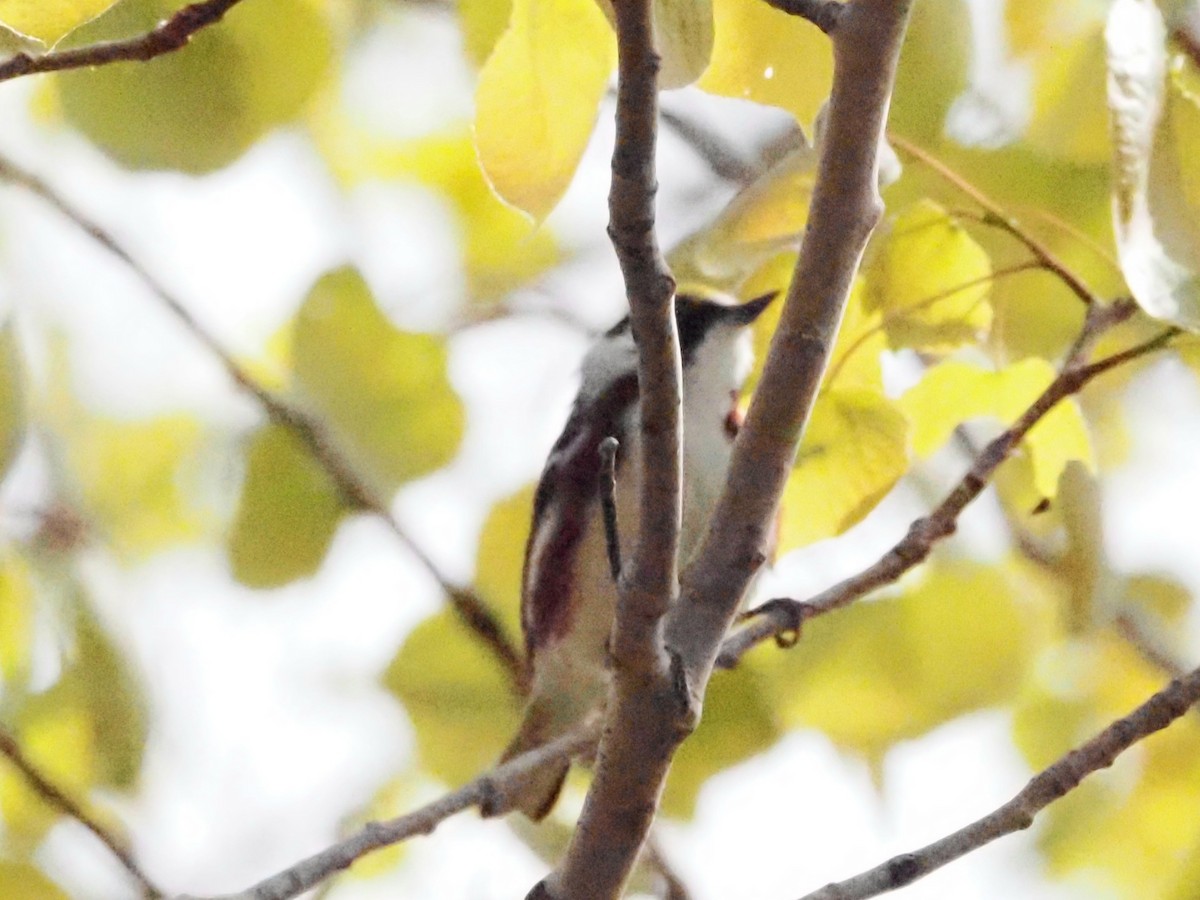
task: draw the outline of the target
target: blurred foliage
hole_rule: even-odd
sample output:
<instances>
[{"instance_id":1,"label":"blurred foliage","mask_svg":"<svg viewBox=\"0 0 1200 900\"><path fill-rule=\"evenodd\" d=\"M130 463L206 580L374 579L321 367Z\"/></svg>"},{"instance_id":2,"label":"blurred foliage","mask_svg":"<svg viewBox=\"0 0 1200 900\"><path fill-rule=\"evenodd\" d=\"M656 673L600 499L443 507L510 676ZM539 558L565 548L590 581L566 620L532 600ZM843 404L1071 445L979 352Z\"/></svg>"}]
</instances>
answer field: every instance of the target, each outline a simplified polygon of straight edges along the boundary
<instances>
[{"instance_id":1,"label":"blurred foliage","mask_svg":"<svg viewBox=\"0 0 1200 900\"><path fill-rule=\"evenodd\" d=\"M56 782L83 799L136 789L148 725L138 670L95 612L86 560L101 555L135 567L181 544L224 547L234 577L251 588L273 588L317 574L352 503L327 467L331 449L386 506L406 486L451 464L473 422L453 380L454 334L412 330L392 297L377 297L355 268L333 269L294 298L294 311L265 354L244 366L317 424L312 430L266 416L234 426L182 410L124 419L94 411L36 315L7 321L0 332L0 475L42 458L48 483L24 526L7 521L0 554L0 721ZM455 315L494 317L580 254L605 245L564 238L553 214L575 178L612 84L615 50L608 0L463 0L444 10L362 0L257 0L241 4L179 51L144 64L122 64L52 75L33 99L44 129L84 138L122 167L199 175L224 169L279 128L310 144L314 183L348 195L384 184L419 188L435 198L457 234ZM796 649L757 648L737 671L715 676L698 732L680 750L663 799L665 815L689 818L711 776L760 754L790 729L815 729L880 772L888 750L975 710L1007 710L1016 744L1032 770L1048 764L1163 685L1155 652L1185 656L1195 598L1165 573L1113 571L1099 510L1104 479L1140 442L1124 425L1127 387L1142 361L1066 400L1033 429L997 474L996 498L1011 536L1011 553L975 560L965 542L938 551L923 569L869 599L808 624ZM1171 323L1196 328L1200 206L1200 73L1167 43L1171 26L1149 0L1006 0L1003 20L1018 116L971 85L971 18L960 0L918 0L902 55L890 125L983 194L1105 302L1132 295L1141 311L1099 343L1096 353L1118 352ZM778 530L781 552L843 535L902 483L923 490L962 476L975 440L1010 425L1051 381L1082 326L1085 305L962 188L902 150L903 176L881 187L889 210L867 249L787 490ZM775 132L752 135L757 176L721 195L721 208L669 252L679 284L721 289L744 299L788 291L815 184L821 129L814 127L832 81L832 52L819 30L758 0L655 0L654 9L666 84L785 110L809 137L780 145ZM1154 737L1050 810L1037 837L1049 871L1102 895L1138 900L1193 900L1200 890L1200 721L1191 716ZM416 757L379 791L363 819L401 812L439 783L459 785L492 763L510 738L522 706L507 676L446 608L421 621L404 639L381 678L415 727ZM347 75L367 42L419 14L458 30L475 97L471 122L456 113L422 133L396 132L352 104ZM5 48L75 47L142 34L182 5L174 0L0 0ZM59 814L0 764L0 897L66 897L31 860ZM479 534L473 585L514 635L533 490L528 486L494 504ZM566 842L563 813L543 825L515 828L533 849L552 858ZM755 324L756 385L784 303L777 300ZM365 876L404 862L400 851L354 868ZM1179 357L1200 372L1200 345L1192 338Z\"/></svg>"}]
</instances>

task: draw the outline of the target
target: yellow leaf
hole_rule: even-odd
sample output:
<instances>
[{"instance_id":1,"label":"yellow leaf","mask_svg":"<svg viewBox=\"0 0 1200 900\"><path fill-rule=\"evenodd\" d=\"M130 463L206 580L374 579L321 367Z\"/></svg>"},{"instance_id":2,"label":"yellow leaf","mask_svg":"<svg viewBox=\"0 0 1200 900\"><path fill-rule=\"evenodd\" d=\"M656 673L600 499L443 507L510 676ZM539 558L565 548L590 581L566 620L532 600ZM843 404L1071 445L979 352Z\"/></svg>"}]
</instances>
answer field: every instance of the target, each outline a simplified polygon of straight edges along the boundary
<instances>
[{"instance_id":1,"label":"yellow leaf","mask_svg":"<svg viewBox=\"0 0 1200 900\"><path fill-rule=\"evenodd\" d=\"M470 294L476 300L496 300L558 261L559 251L555 239L546 227L534 228L526 216L499 200L484 178L470 133L465 130L432 136L397 146L376 141L363 135L349 137L360 145L360 160L358 176L414 179L446 198L456 213L461 235L462 250ZM346 140L344 131L338 139Z\"/></svg>"},{"instance_id":2,"label":"yellow leaf","mask_svg":"<svg viewBox=\"0 0 1200 900\"><path fill-rule=\"evenodd\" d=\"M136 168L172 168L191 173L207 172L232 162L269 130L296 117L324 78L333 54L333 39L325 13L316 0L257 0L234 7L217 27L204 29L184 48L147 62L60 73L54 77L60 106L67 120L123 165ZM142 34L179 8L178 0L125 0L71 36L72 46Z\"/></svg>"},{"instance_id":3,"label":"yellow leaf","mask_svg":"<svg viewBox=\"0 0 1200 900\"><path fill-rule=\"evenodd\" d=\"M661 58L659 77L660 89L678 88L690 84L702 75L709 64L714 41L712 0L654 0L653 11L656 49Z\"/></svg>"},{"instance_id":4,"label":"yellow leaf","mask_svg":"<svg viewBox=\"0 0 1200 900\"><path fill-rule=\"evenodd\" d=\"M550 213L568 186L592 132L598 108L615 61L615 40L607 21L592 0L514 0L511 22L481 71L476 96L475 137L482 166L498 195L540 221Z\"/></svg>"},{"instance_id":5,"label":"yellow leaf","mask_svg":"<svg viewBox=\"0 0 1200 900\"><path fill-rule=\"evenodd\" d=\"M126 664L95 619L77 583L70 580L65 585L71 621L56 623L71 639L60 660L61 676L48 690L33 696L5 694L10 706L7 720L26 756L56 785L70 795L85 799L94 787L127 788L133 783L140 768L146 735L146 718L141 696ZM0 768L0 802L8 837L17 839L23 846L34 846L62 813L31 788L23 776L8 766Z\"/></svg>"},{"instance_id":6,"label":"yellow leaf","mask_svg":"<svg viewBox=\"0 0 1200 900\"><path fill-rule=\"evenodd\" d=\"M734 672L716 674L705 696L702 719L697 729L680 748L674 759L662 799L662 810L669 816L686 819L692 817L699 792L709 777L771 747L780 732L763 680L753 666L747 665Z\"/></svg>"},{"instance_id":7,"label":"yellow leaf","mask_svg":"<svg viewBox=\"0 0 1200 900\"><path fill-rule=\"evenodd\" d=\"M1111 152L1109 138L1108 114L1105 102L1106 64L1101 21L1066 39L1057 41L1034 61L1033 114L1026 133L1026 141L1040 152L1067 160L1079 165L1099 165L1107 162Z\"/></svg>"},{"instance_id":8,"label":"yellow leaf","mask_svg":"<svg viewBox=\"0 0 1200 900\"><path fill-rule=\"evenodd\" d=\"M88 516L96 522L102 537L120 552L138 559L171 544L193 540L202 535L210 522L206 511L198 507L194 482L202 465L205 437L199 421L181 414L128 423L95 418L76 419L66 422L63 435L67 448L67 462L81 494Z\"/></svg>"},{"instance_id":9,"label":"yellow leaf","mask_svg":"<svg viewBox=\"0 0 1200 900\"><path fill-rule=\"evenodd\" d=\"M289 429L273 424L260 429L254 436L247 451L247 469L237 512L228 540L227 549L234 576L250 587L274 587L314 573L320 564L345 510L337 488L306 446Z\"/></svg>"},{"instance_id":10,"label":"yellow leaf","mask_svg":"<svg viewBox=\"0 0 1200 900\"><path fill-rule=\"evenodd\" d=\"M0 25L52 47L68 33L101 13L114 4L115 0L0 0Z\"/></svg>"},{"instance_id":11,"label":"yellow leaf","mask_svg":"<svg viewBox=\"0 0 1200 900\"><path fill-rule=\"evenodd\" d=\"M886 494L907 469L908 422L895 404L878 392L856 388L834 388L819 395L783 499L779 543L781 553L841 533L862 519Z\"/></svg>"},{"instance_id":12,"label":"yellow leaf","mask_svg":"<svg viewBox=\"0 0 1200 900\"><path fill-rule=\"evenodd\" d=\"M1056 377L1053 367L1044 360L1030 358L997 371L988 371L963 361L946 361L928 370L920 382L901 398L900 405L913 423L913 450L922 458L930 456L945 443L958 425L971 419L985 416L998 419L1006 426L1015 421ZM1078 460L1095 473L1095 464L1086 425L1074 399L1069 397L1059 403L1034 426L1022 443L1032 462L1035 487L1043 497L1055 497L1060 476L1069 461Z\"/></svg>"},{"instance_id":13,"label":"yellow leaf","mask_svg":"<svg viewBox=\"0 0 1200 900\"><path fill-rule=\"evenodd\" d=\"M1021 56L1052 52L1066 40L1102 22L1108 5L1107 0L1058 0L1049 4L1043 0L1006 0L1004 9L1006 30L1010 49L1016 54Z\"/></svg>"},{"instance_id":14,"label":"yellow leaf","mask_svg":"<svg viewBox=\"0 0 1200 900\"><path fill-rule=\"evenodd\" d=\"M987 254L944 209L925 199L899 215L865 275L870 290L867 308L881 310L891 346L943 351L974 341L991 326L992 310L987 301L993 269Z\"/></svg>"},{"instance_id":15,"label":"yellow leaf","mask_svg":"<svg viewBox=\"0 0 1200 900\"><path fill-rule=\"evenodd\" d=\"M365 282L355 270L341 269L323 276L313 287L298 314L294 327L293 360L297 384L306 399L312 402L359 470L366 473L378 491L391 492L401 483L427 474L448 463L457 450L465 427L465 412L446 375L448 351L441 337L397 330L378 308Z\"/></svg>"},{"instance_id":16,"label":"yellow leaf","mask_svg":"<svg viewBox=\"0 0 1200 900\"><path fill-rule=\"evenodd\" d=\"M0 895L9 900L68 900L67 894L45 875L30 863L0 861Z\"/></svg>"},{"instance_id":17,"label":"yellow leaf","mask_svg":"<svg viewBox=\"0 0 1200 900\"><path fill-rule=\"evenodd\" d=\"M19 691L24 685L30 662L34 615L32 587L30 583L28 566L21 557L11 553L4 553L0 560L0 681L8 690Z\"/></svg>"},{"instance_id":18,"label":"yellow leaf","mask_svg":"<svg viewBox=\"0 0 1200 900\"><path fill-rule=\"evenodd\" d=\"M943 562L926 571L925 578L896 597L861 603L806 625L803 641L786 653L765 649L757 659L772 671L778 711L789 725L819 728L840 745L877 761L897 741L914 738L947 721L970 711L1003 703L1017 694L1035 651L1045 636L1045 616L1030 600L1033 584L1016 569L963 562Z\"/></svg>"},{"instance_id":19,"label":"yellow leaf","mask_svg":"<svg viewBox=\"0 0 1200 900\"><path fill-rule=\"evenodd\" d=\"M711 93L777 106L789 110L806 129L813 122L821 105L828 96L832 82L832 54L829 40L815 27L799 18L779 11L757 0L713 0L715 36L711 62L698 86Z\"/></svg>"},{"instance_id":20,"label":"yellow leaf","mask_svg":"<svg viewBox=\"0 0 1200 900\"><path fill-rule=\"evenodd\" d=\"M520 710L505 674L487 653L483 653L449 608L425 620L413 630L383 676L383 684L402 702L414 726L421 764L431 774L451 786L464 783L493 765L516 729Z\"/></svg>"},{"instance_id":21,"label":"yellow leaf","mask_svg":"<svg viewBox=\"0 0 1200 900\"><path fill-rule=\"evenodd\" d=\"M74 699L65 698L53 689L45 695L33 699L21 713L17 737L27 758L58 787L74 797L85 794L94 781L96 752L91 718L85 708ZM0 806L8 835L34 846L62 814L32 789L20 773L7 764L0 771Z\"/></svg>"},{"instance_id":22,"label":"yellow leaf","mask_svg":"<svg viewBox=\"0 0 1200 900\"><path fill-rule=\"evenodd\" d=\"M757 270L779 258L782 251L792 251L792 260L806 224L811 195L815 180L816 152L806 146L789 154L736 195L713 221L678 244L668 255L671 268L680 284L695 282L713 288L755 296L749 288L738 288L739 284Z\"/></svg>"}]
</instances>

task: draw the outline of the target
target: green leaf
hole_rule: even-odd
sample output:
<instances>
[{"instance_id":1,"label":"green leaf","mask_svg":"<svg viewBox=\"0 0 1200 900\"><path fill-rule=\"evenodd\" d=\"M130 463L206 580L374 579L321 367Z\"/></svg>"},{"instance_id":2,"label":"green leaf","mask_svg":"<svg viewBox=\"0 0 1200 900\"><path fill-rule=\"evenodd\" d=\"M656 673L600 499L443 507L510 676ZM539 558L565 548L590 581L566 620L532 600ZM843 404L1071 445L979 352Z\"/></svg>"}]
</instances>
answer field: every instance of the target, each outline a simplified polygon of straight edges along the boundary
<instances>
[{"instance_id":1,"label":"green leaf","mask_svg":"<svg viewBox=\"0 0 1200 900\"><path fill-rule=\"evenodd\" d=\"M46 692L23 699L15 713L15 735L28 758L56 785L69 794L85 798L95 787L128 788L133 784L140 769L147 730L142 694L128 667L88 609L76 584L67 585L74 607L73 644L64 654L62 676ZM0 804L9 838L31 849L62 814L28 786L24 778L9 766L0 770Z\"/></svg>"},{"instance_id":2,"label":"green leaf","mask_svg":"<svg viewBox=\"0 0 1200 900\"><path fill-rule=\"evenodd\" d=\"M420 623L412 632L383 675L383 684L402 702L414 726L421 764L431 775L452 786L471 780L495 763L518 725L520 709L506 676L488 654L480 652L479 647L449 608Z\"/></svg>"},{"instance_id":3,"label":"green leaf","mask_svg":"<svg viewBox=\"0 0 1200 900\"><path fill-rule=\"evenodd\" d=\"M0 860L0 895L9 900L68 900L68 895L37 868L28 863L11 862Z\"/></svg>"},{"instance_id":4,"label":"green leaf","mask_svg":"<svg viewBox=\"0 0 1200 900\"><path fill-rule=\"evenodd\" d=\"M465 412L447 377L448 348L440 337L397 330L381 312L359 273L346 267L323 276L312 289L299 312L294 325L293 364L298 389L315 406L322 420L330 425L359 471L365 472L379 491L391 492L402 483L427 474L448 463L460 444L465 425Z\"/></svg>"},{"instance_id":5,"label":"green leaf","mask_svg":"<svg viewBox=\"0 0 1200 900\"><path fill-rule=\"evenodd\" d=\"M927 371L921 381L901 398L900 405L913 423L913 450L922 459L930 456L945 443L958 425L978 417L994 417L1008 427L1026 410L1055 378L1054 368L1044 360L1030 358L997 371L988 371L971 364L952 360L941 363ZM1060 402L1035 425L1021 443L1032 464L1035 487L1044 498L1056 496L1059 477L1069 461L1078 460L1094 473L1096 469L1086 425L1075 399L1067 398Z\"/></svg>"},{"instance_id":6,"label":"green leaf","mask_svg":"<svg viewBox=\"0 0 1200 900\"><path fill-rule=\"evenodd\" d=\"M967 88L971 53L972 26L969 6L961 0L922 0L913 6L900 56L892 102L888 114L888 127L912 140L932 143L942 136L946 118L952 104Z\"/></svg>"},{"instance_id":7,"label":"green leaf","mask_svg":"<svg viewBox=\"0 0 1200 900\"><path fill-rule=\"evenodd\" d=\"M659 79L660 90L683 87L694 82L704 73L710 62L714 39L713 0L654 0L653 11L656 49L662 58Z\"/></svg>"},{"instance_id":8,"label":"green leaf","mask_svg":"<svg viewBox=\"0 0 1200 900\"><path fill-rule=\"evenodd\" d=\"M173 169L200 174L228 165L271 129L296 118L325 77L333 54L333 39L323 8L314 0L256 0L234 7L219 24L203 30L184 48L147 62L60 73L54 77L59 100L66 119L117 161L132 168ZM179 8L177 0L126 0L72 35L73 46L143 34Z\"/></svg>"},{"instance_id":9,"label":"green leaf","mask_svg":"<svg viewBox=\"0 0 1200 900\"><path fill-rule=\"evenodd\" d=\"M926 572L923 580L908 587L900 596L860 603L806 625L803 641L787 653L765 648L756 658L772 670L775 708L789 725L819 728L840 745L877 761L897 741L916 737L964 713L1002 703L1015 696L1045 632L1044 615L1028 600L1033 584L1016 569L963 562L942 562Z\"/></svg>"},{"instance_id":10,"label":"green leaf","mask_svg":"<svg viewBox=\"0 0 1200 900\"><path fill-rule=\"evenodd\" d=\"M785 492L778 548L783 552L844 532L872 510L908 468L908 422L895 403L876 391L854 388L834 388L819 394Z\"/></svg>"},{"instance_id":11,"label":"green leaf","mask_svg":"<svg viewBox=\"0 0 1200 900\"><path fill-rule=\"evenodd\" d=\"M891 346L938 351L948 350L976 340L990 327L993 312L987 300L993 270L987 254L945 210L933 202L924 199L900 214L867 272L868 309L881 311Z\"/></svg>"},{"instance_id":12,"label":"green leaf","mask_svg":"<svg viewBox=\"0 0 1200 900\"><path fill-rule=\"evenodd\" d=\"M1161 12L1152 0L1117 0L1111 10L1106 35L1109 74L1108 102L1112 127L1114 159L1113 211L1121 268L1136 300L1148 314L1194 331L1200 329L1200 208L1200 171L1194 152L1200 136L1200 103L1177 76L1167 80L1166 28Z\"/></svg>"},{"instance_id":13,"label":"green leaf","mask_svg":"<svg viewBox=\"0 0 1200 900\"><path fill-rule=\"evenodd\" d=\"M252 437L247 453L247 469L237 512L228 541L227 549L234 576L245 585L262 588L278 586L314 573L322 561L338 525L346 510L339 492L325 471L295 434L283 426L268 424Z\"/></svg>"},{"instance_id":14,"label":"green leaf","mask_svg":"<svg viewBox=\"0 0 1200 900\"><path fill-rule=\"evenodd\" d=\"M0 25L51 47L73 30L101 13L114 4L115 0L0 0Z\"/></svg>"},{"instance_id":15,"label":"green leaf","mask_svg":"<svg viewBox=\"0 0 1200 900\"><path fill-rule=\"evenodd\" d=\"M598 108L615 61L615 41L609 25L593 0L513 0L512 22L497 44L480 74L476 97L475 135L480 161L496 193L540 222L549 214L568 187L593 130Z\"/></svg>"},{"instance_id":16,"label":"green leaf","mask_svg":"<svg viewBox=\"0 0 1200 900\"><path fill-rule=\"evenodd\" d=\"M766 686L754 667L747 665L734 672L717 674L710 683L704 702L702 719L697 729L681 746L673 761L662 801L662 811L669 816L686 819L693 816L699 791L710 777L769 748L780 734Z\"/></svg>"}]
</instances>

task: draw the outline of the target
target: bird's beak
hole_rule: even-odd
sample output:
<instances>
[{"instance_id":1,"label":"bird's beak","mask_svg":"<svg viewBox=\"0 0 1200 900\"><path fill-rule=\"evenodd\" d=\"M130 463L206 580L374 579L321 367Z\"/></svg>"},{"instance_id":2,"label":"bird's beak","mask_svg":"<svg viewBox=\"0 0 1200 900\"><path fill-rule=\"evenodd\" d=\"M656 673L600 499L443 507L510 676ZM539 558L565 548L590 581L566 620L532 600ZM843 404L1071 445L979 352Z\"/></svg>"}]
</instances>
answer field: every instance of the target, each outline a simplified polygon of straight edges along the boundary
<instances>
[{"instance_id":1,"label":"bird's beak","mask_svg":"<svg viewBox=\"0 0 1200 900\"><path fill-rule=\"evenodd\" d=\"M778 296L779 291L772 291L732 308L738 324L742 326L747 326L753 323L762 313Z\"/></svg>"}]
</instances>

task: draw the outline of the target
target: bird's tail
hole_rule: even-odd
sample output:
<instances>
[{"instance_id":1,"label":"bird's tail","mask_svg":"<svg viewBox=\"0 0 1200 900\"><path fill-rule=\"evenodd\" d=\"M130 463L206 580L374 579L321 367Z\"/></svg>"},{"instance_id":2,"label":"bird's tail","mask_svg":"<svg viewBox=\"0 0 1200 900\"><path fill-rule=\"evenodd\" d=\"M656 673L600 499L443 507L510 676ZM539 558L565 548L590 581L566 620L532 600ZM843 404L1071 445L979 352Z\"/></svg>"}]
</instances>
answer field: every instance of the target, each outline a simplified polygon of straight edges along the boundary
<instances>
[{"instance_id":1,"label":"bird's tail","mask_svg":"<svg viewBox=\"0 0 1200 900\"><path fill-rule=\"evenodd\" d=\"M545 817L557 802L570 766L568 758L550 765L546 765L516 785L513 793L505 799L504 808L489 812L496 815L517 808L531 820L538 821ZM553 705L535 696L529 703L517 734L501 756L500 763L504 763L526 752L537 748L560 736L571 722L562 722Z\"/></svg>"}]
</instances>

